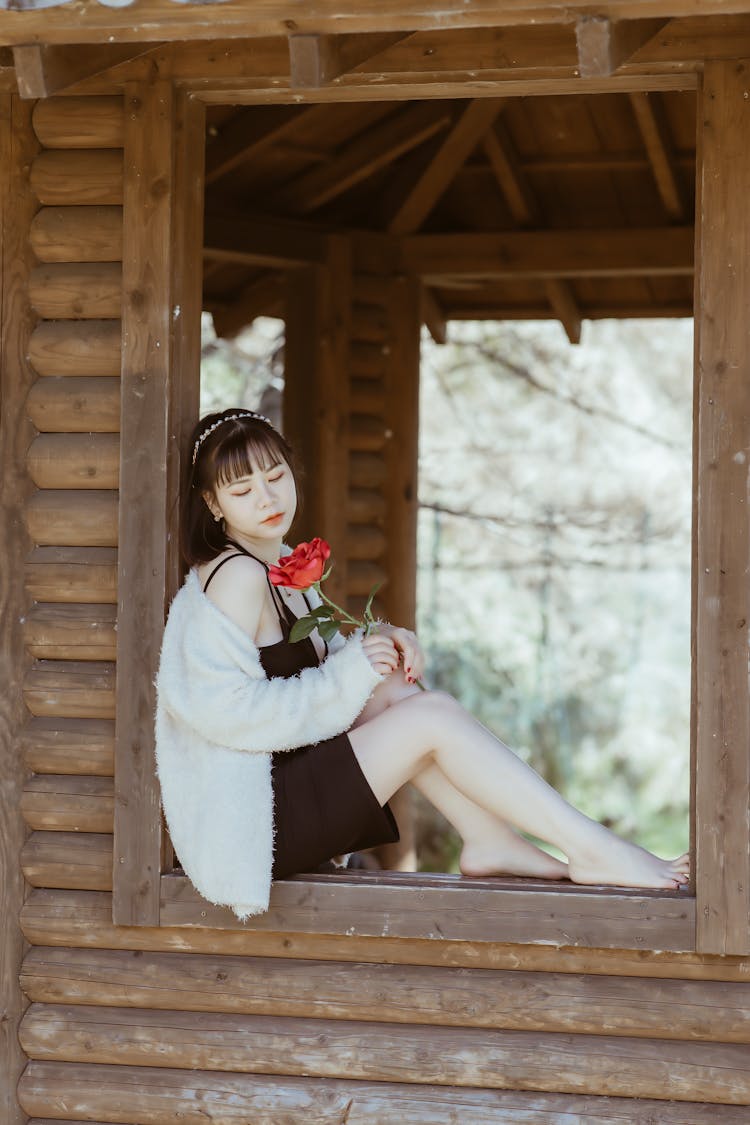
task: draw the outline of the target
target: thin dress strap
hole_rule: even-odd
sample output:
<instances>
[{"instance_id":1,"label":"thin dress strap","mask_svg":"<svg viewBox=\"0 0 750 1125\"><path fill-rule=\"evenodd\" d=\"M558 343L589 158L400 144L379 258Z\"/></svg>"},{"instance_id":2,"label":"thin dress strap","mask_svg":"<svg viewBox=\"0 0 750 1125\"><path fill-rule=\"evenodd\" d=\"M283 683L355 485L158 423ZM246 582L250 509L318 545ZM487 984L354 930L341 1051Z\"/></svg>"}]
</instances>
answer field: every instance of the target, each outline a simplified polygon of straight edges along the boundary
<instances>
[{"instance_id":1,"label":"thin dress strap","mask_svg":"<svg viewBox=\"0 0 750 1125\"><path fill-rule=\"evenodd\" d=\"M241 553L253 558L264 566L268 587L271 592L272 601L276 610L284 639L286 639L293 624L296 619L284 602L275 586L271 583L269 575L269 567L267 563L253 554L241 545L227 536L227 541Z\"/></svg>"}]
</instances>

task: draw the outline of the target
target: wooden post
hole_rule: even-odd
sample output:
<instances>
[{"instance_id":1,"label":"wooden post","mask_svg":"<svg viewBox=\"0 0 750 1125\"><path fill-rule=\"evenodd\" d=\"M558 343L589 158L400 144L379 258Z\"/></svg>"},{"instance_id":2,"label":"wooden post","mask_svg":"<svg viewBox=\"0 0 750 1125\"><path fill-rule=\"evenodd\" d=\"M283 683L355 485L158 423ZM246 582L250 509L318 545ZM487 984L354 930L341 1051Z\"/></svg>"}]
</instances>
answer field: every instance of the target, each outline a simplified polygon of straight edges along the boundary
<instances>
[{"instance_id":1,"label":"wooden post","mask_svg":"<svg viewBox=\"0 0 750 1125\"><path fill-rule=\"evenodd\" d=\"M0 97L0 335L2 357L0 404L0 463L3 481L1 514L3 565L0 574L0 670L3 686L0 710L0 910L3 919L0 940L0 1117L7 1125L20 1125L28 1119L16 1101L16 1087L27 1060L18 1040L18 1025L27 1005L18 983L21 962L28 947L19 928L19 916L27 893L21 867L21 851L27 832L21 811L25 770L22 759L20 732L28 716L23 699L23 684L31 663L23 639L23 616L28 597L24 588L24 563L32 545L25 527L24 507L35 488L25 469L26 451L36 432L26 412L26 398L35 376L26 356L33 322L27 295L28 274L33 260L27 236L36 205L28 181L29 165L37 147L31 125L31 106L8 94Z\"/></svg>"},{"instance_id":2,"label":"wooden post","mask_svg":"<svg viewBox=\"0 0 750 1125\"><path fill-rule=\"evenodd\" d=\"M296 520L289 544L318 535L330 542L335 566L325 586L330 597L340 605L345 604L347 589L346 535L347 523L349 385L348 362L351 307L351 250L348 238L330 236L326 264L292 272L288 284L285 356L285 386L283 408L283 429L305 469L304 509Z\"/></svg>"},{"instance_id":3,"label":"wooden post","mask_svg":"<svg viewBox=\"0 0 750 1125\"><path fill-rule=\"evenodd\" d=\"M159 882L162 844L158 786L154 760L155 679L166 608L182 578L176 535L180 448L198 412L201 278L203 128L201 108L160 80L148 85L129 84L126 90L125 119L122 405L120 481L117 676L113 898L113 922L122 925L155 925L159 918Z\"/></svg>"},{"instance_id":4,"label":"wooden post","mask_svg":"<svg viewBox=\"0 0 750 1125\"><path fill-rule=\"evenodd\" d=\"M696 408L697 413L695 688L697 779L696 784L696 846L697 950L706 953L740 955L750 953L750 693L748 679L748 644L750 637L750 505L747 486L750 469L750 110L750 60L707 61L698 115L700 165L698 169L695 312L697 333Z\"/></svg>"}]
</instances>

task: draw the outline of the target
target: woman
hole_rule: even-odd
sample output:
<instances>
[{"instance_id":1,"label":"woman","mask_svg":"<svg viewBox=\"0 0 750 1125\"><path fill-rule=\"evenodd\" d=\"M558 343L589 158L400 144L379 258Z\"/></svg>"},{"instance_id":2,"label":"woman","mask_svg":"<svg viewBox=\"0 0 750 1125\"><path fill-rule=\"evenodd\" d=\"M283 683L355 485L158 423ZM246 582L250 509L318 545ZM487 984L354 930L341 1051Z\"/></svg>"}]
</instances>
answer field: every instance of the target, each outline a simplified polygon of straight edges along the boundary
<instances>
[{"instance_id":1,"label":"woman","mask_svg":"<svg viewBox=\"0 0 750 1125\"><path fill-rule=\"evenodd\" d=\"M292 450L267 419L253 411L229 410L202 418L193 431L181 503L181 550L190 570L169 611L157 679L156 750L164 810L177 853L190 880L209 901L230 905L240 919L267 909L271 879L311 869L342 853L398 840L398 829L387 800L409 780L454 824L464 842L459 865L465 875L508 874L573 880L578 883L677 889L688 881L688 855L669 862L621 839L575 809L444 691L422 691L416 684L424 670L424 655L413 631L382 622L365 638L360 630L326 644L317 634L293 644L288 636L295 619L321 603L318 595L273 586L267 569L291 549L283 541L297 511L301 479ZM555 844L569 859L564 864L521 837L519 829Z\"/></svg>"}]
</instances>

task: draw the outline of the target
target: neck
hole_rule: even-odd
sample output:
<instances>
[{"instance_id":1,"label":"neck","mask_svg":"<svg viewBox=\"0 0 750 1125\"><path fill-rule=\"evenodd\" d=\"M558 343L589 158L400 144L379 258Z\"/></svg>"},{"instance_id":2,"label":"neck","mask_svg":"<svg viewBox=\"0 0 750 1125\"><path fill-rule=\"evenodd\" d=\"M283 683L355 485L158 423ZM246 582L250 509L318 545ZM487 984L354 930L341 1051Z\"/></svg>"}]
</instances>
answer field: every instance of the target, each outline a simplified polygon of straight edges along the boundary
<instances>
[{"instance_id":1,"label":"neck","mask_svg":"<svg viewBox=\"0 0 750 1125\"><path fill-rule=\"evenodd\" d=\"M279 536L273 539L257 539L227 526L226 535L271 566L276 563L280 557L283 538Z\"/></svg>"}]
</instances>

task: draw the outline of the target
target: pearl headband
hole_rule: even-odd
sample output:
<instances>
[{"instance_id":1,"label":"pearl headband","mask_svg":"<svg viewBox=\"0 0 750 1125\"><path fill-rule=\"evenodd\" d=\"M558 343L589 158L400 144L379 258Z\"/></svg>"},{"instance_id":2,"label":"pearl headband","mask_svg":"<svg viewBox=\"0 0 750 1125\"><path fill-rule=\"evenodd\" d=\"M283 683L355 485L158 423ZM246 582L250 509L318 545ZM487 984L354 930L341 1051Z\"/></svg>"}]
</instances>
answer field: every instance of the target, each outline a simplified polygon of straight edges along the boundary
<instances>
[{"instance_id":1,"label":"pearl headband","mask_svg":"<svg viewBox=\"0 0 750 1125\"><path fill-rule=\"evenodd\" d=\"M236 413L222 418L215 422L200 434L194 445L192 459L192 464L195 465L200 445L213 431L223 423L227 421L244 418L256 418L264 421L270 426L272 426L270 419L263 415L253 411L245 411L240 413Z\"/></svg>"}]
</instances>

